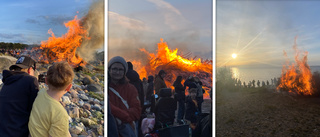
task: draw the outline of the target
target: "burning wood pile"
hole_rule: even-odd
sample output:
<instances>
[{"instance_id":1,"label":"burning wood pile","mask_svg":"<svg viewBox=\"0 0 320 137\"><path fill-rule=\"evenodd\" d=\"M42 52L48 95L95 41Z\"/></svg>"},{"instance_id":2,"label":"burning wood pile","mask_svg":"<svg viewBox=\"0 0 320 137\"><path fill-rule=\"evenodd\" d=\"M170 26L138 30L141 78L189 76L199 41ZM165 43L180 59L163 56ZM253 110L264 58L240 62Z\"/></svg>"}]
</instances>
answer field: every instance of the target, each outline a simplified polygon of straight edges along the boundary
<instances>
[{"instance_id":1,"label":"burning wood pile","mask_svg":"<svg viewBox=\"0 0 320 137\"><path fill-rule=\"evenodd\" d=\"M300 54L300 52L297 48L296 42L293 47L295 51L296 55L295 56L295 63L290 64L289 66L289 61L287 58L286 65L283 65L282 74L280 79L280 83L277 88L277 90L288 91L288 92L297 94L302 95L312 95L315 93L315 89L313 88L315 84L312 79L313 79L312 73L310 68L307 62L307 58L308 52L304 52L303 58L301 59L299 58ZM287 55L285 51L284 52L285 57L287 57Z\"/></svg>"},{"instance_id":2,"label":"burning wood pile","mask_svg":"<svg viewBox=\"0 0 320 137\"><path fill-rule=\"evenodd\" d=\"M161 43L158 43L158 49L156 54L150 53L144 49L139 49L143 52L148 56L148 60L146 64L142 64L141 61L135 61L137 60L132 61L132 62L140 76L140 80L144 77L148 77L150 75L154 75L158 73L161 69L166 71L167 73L165 78L167 86L173 88L173 83L178 75L182 76L184 80L190 76L194 76L199 77L203 84L203 88L207 92L204 94L204 98L209 98L209 92L212 87L212 60L206 60L202 61L200 58L196 60L194 59L188 59L176 54L178 53L178 49L173 50L169 49L167 43L160 39Z\"/></svg>"}]
</instances>

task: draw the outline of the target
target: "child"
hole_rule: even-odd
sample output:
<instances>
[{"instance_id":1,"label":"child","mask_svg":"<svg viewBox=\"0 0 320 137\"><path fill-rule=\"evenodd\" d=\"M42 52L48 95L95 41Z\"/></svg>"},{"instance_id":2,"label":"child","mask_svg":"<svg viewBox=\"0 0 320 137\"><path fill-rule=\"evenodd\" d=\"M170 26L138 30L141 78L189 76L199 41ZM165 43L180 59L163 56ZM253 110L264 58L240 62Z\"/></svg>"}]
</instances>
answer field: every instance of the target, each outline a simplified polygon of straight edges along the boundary
<instances>
[{"instance_id":1,"label":"child","mask_svg":"<svg viewBox=\"0 0 320 137\"><path fill-rule=\"evenodd\" d=\"M190 89L189 90L189 94L186 98L186 108L185 119L191 122L190 126L191 126L192 129L194 129L196 125L197 121L197 115L199 112L197 108L198 108L198 106L196 98L197 92L197 88L192 88Z\"/></svg>"},{"instance_id":2,"label":"child","mask_svg":"<svg viewBox=\"0 0 320 137\"><path fill-rule=\"evenodd\" d=\"M51 66L47 72L47 75L45 80L48 88L47 92L45 89L40 90L34 102L32 109L28 126L29 126L30 133L32 137L46 137L44 136L64 137L71 136L69 132L69 128L68 115L66 111L63 106L59 102L60 98L67 92L69 91L72 86L72 82L74 77L74 73L72 67L66 62L59 62Z\"/></svg>"}]
</instances>

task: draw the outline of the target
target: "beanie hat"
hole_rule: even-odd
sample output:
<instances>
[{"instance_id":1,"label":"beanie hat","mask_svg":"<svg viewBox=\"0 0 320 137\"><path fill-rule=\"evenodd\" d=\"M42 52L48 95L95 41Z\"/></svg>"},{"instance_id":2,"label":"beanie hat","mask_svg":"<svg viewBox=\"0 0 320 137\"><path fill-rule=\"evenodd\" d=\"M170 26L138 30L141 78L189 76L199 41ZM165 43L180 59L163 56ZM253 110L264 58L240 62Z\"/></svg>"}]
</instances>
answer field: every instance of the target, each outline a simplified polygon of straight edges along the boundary
<instances>
[{"instance_id":1,"label":"beanie hat","mask_svg":"<svg viewBox=\"0 0 320 137\"><path fill-rule=\"evenodd\" d=\"M112 58L111 58L108 63L108 68L109 68L115 63L121 63L124 67L125 71L125 75L126 74L128 70L128 66L127 63L124 58L120 57L121 56L117 56Z\"/></svg>"}]
</instances>

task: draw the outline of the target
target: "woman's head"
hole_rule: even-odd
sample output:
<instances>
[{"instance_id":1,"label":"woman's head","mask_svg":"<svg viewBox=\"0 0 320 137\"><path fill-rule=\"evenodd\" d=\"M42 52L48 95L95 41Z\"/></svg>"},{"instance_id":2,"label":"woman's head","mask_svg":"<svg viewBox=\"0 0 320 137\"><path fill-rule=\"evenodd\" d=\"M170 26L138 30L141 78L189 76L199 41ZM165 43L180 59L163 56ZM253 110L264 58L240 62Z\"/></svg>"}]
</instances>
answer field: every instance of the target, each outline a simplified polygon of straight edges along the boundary
<instances>
[{"instance_id":1,"label":"woman's head","mask_svg":"<svg viewBox=\"0 0 320 137\"><path fill-rule=\"evenodd\" d=\"M126 78L125 76L128 69L128 67L127 63L122 57L118 56L111 58L108 64L108 76L110 77L110 81L117 83L124 83L126 82Z\"/></svg>"},{"instance_id":2,"label":"woman's head","mask_svg":"<svg viewBox=\"0 0 320 137\"><path fill-rule=\"evenodd\" d=\"M72 83L74 76L73 68L66 62L64 60L63 62L59 62L55 63L48 69L46 78L46 82L48 85L50 89L57 90L66 90L67 87Z\"/></svg>"}]
</instances>

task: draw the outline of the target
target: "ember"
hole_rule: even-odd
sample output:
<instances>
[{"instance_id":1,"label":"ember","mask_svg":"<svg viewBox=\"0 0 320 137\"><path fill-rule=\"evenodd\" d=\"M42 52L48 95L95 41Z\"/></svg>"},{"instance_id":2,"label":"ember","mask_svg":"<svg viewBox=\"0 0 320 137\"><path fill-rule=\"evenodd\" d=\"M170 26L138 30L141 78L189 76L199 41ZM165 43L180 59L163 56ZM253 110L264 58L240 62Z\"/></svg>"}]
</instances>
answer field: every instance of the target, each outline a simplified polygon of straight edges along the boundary
<instances>
[{"instance_id":1,"label":"ember","mask_svg":"<svg viewBox=\"0 0 320 137\"><path fill-rule=\"evenodd\" d=\"M200 78L203 84L203 88L207 92L204 94L204 98L209 98L209 92L212 85L212 60L208 60L202 61L200 58L196 60L192 59L188 59L181 56L177 55L178 49L173 50L169 49L167 43L160 39L161 43L158 43L158 49L156 54L150 53L144 49L139 49L143 52L148 55L148 61L145 66L139 61L134 60L132 62L136 68L137 72L140 74L140 78L147 77L147 76L157 74L159 70L164 69L167 73L165 78L167 86L173 88L172 85L178 75L182 75L183 79L187 79L190 76L196 76Z\"/></svg>"},{"instance_id":2,"label":"ember","mask_svg":"<svg viewBox=\"0 0 320 137\"><path fill-rule=\"evenodd\" d=\"M307 58L308 52L304 52L303 58L300 60L299 58L300 52L297 48L296 41L293 47L295 51L296 54L295 59L295 64L289 65L289 61L287 59L286 65L283 66L282 73L279 86L277 87L278 91L279 89L299 94L304 95L311 95L315 92L314 91L312 87L312 74L309 66L307 63ZM283 54L287 57L285 50Z\"/></svg>"}]
</instances>

